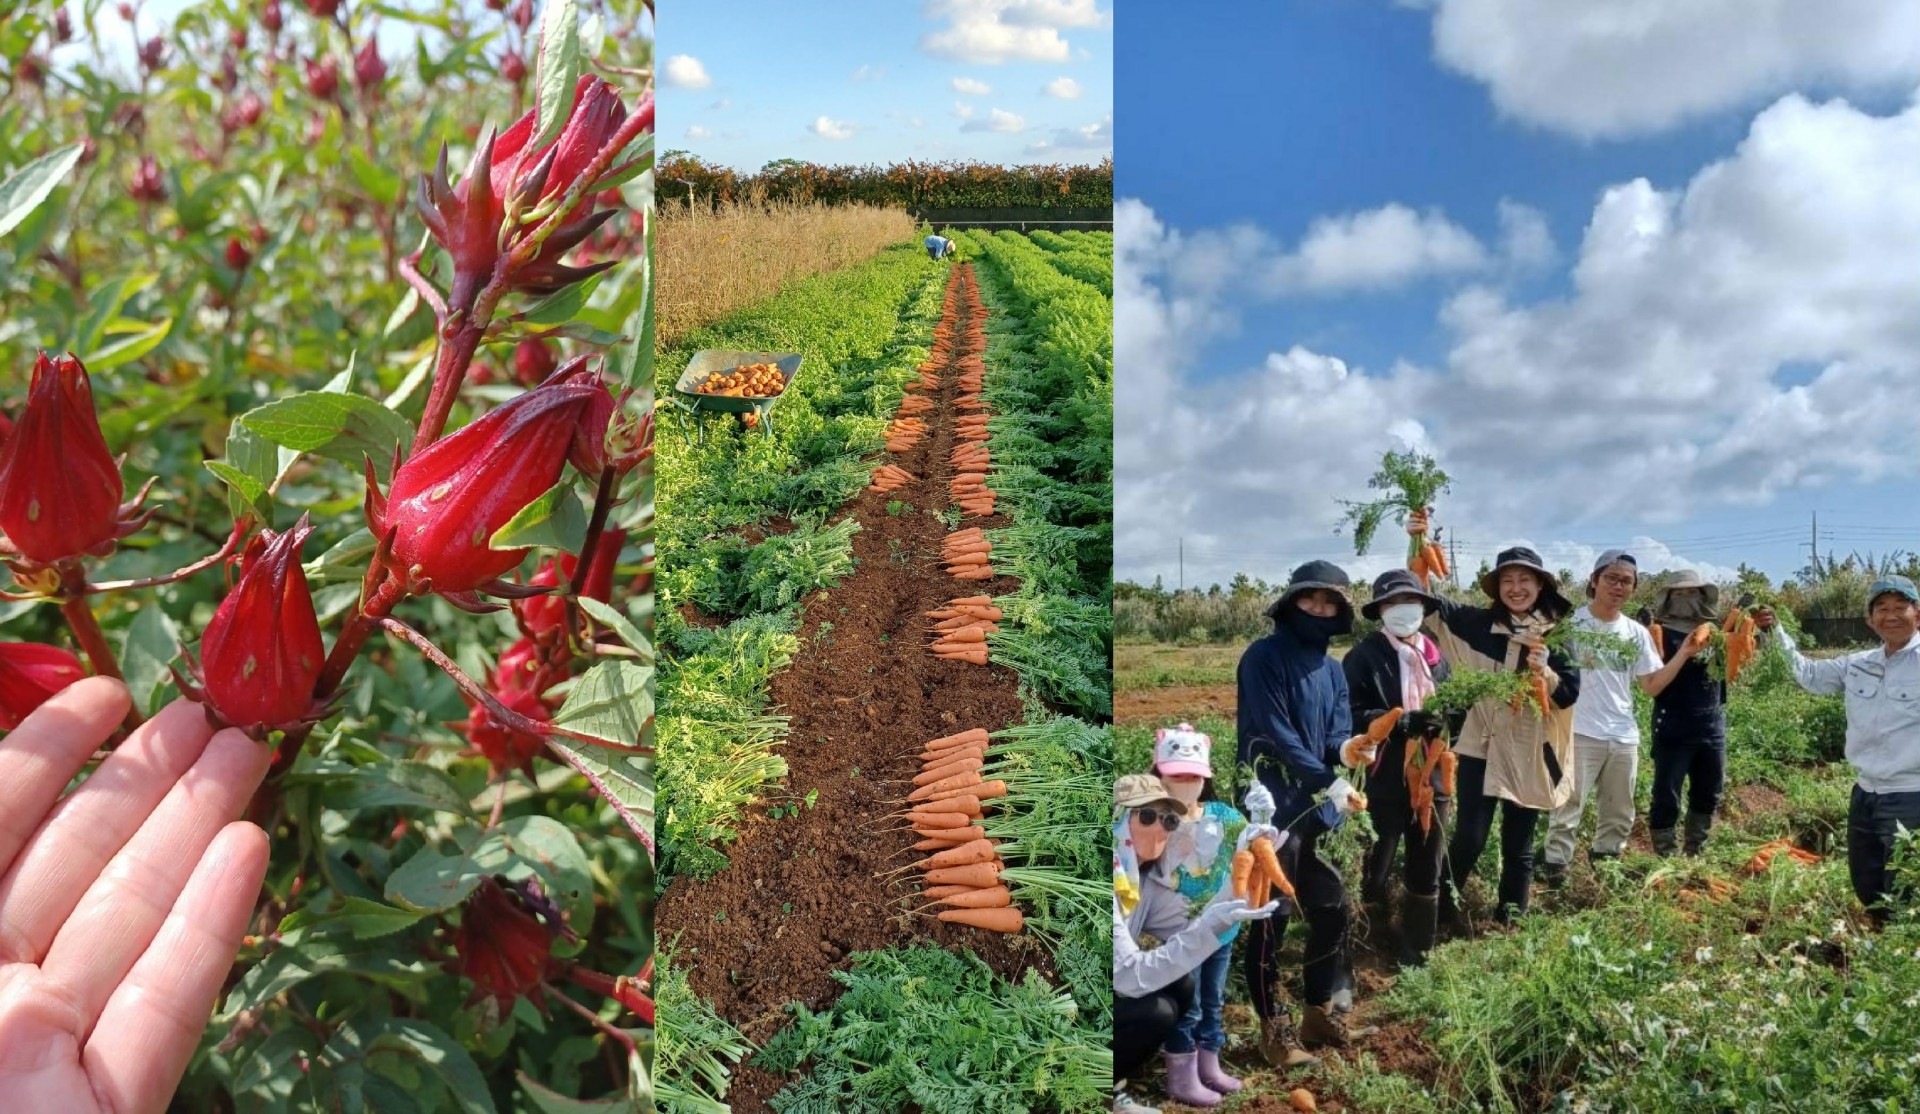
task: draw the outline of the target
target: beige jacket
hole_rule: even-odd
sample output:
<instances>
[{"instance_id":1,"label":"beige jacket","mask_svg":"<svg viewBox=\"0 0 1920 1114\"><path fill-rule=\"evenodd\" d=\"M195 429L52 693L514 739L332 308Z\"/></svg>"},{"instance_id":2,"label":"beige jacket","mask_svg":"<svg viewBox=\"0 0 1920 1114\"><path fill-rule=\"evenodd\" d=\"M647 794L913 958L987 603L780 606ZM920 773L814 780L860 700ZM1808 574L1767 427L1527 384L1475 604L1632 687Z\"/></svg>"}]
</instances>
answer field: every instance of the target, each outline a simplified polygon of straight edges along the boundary
<instances>
[{"instance_id":1,"label":"beige jacket","mask_svg":"<svg viewBox=\"0 0 1920 1114\"><path fill-rule=\"evenodd\" d=\"M1559 807L1571 799L1574 789L1573 742L1573 708L1579 692L1579 671L1572 661L1557 651L1548 656L1548 682L1552 689L1552 713L1543 719L1527 704L1518 713L1499 701L1483 701L1470 709L1454 745L1458 755L1486 760L1484 795L1508 800L1524 808L1546 811ZM1504 612L1443 601L1441 609L1428 617L1428 630L1439 643L1442 654L1455 671L1514 672L1522 667L1524 648L1514 640Z\"/></svg>"}]
</instances>

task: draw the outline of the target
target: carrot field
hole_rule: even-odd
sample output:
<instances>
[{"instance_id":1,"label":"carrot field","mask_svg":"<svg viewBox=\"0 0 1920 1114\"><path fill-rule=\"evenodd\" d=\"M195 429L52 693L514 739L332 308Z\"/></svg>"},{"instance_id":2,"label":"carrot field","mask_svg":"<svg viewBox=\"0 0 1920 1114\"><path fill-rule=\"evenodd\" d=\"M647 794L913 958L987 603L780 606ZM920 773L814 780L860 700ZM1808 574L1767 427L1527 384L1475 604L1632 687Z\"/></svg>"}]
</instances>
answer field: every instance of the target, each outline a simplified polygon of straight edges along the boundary
<instances>
[{"instance_id":1,"label":"carrot field","mask_svg":"<svg viewBox=\"0 0 1920 1114\"><path fill-rule=\"evenodd\" d=\"M1920 1079L1920 929L1910 913L1874 936L1849 887L1844 846L1851 771L1840 759L1845 724L1837 698L1812 697L1797 689L1777 654L1766 654L1743 674L1728 703L1728 791L1703 857L1656 859L1645 830L1652 759L1642 752L1636 828L1625 858L1593 868L1580 853L1564 890L1535 889L1533 912L1511 931L1490 924L1490 893L1476 877L1465 896L1473 932L1435 949L1425 968L1401 971L1394 962L1392 925L1355 920L1356 1017L1382 1030L1312 1069L1283 1074L1264 1067L1253 1047L1257 1037L1237 958L1228 1008L1229 1063L1249 1084L1217 1111L1287 1111L1294 1087L1313 1091L1320 1110L1465 1114L1471 1111L1891 1111L1908 1109ZM1115 756L1120 773L1148 767L1153 729L1187 718L1227 747L1235 737L1233 667L1242 645L1184 646L1127 643L1117 648L1120 687ZM1360 838L1344 832L1332 845L1349 886L1358 889ZM1812 863L1760 850L1777 840L1820 857ZM1280 968L1297 981L1300 943L1296 931ZM1238 799L1242 778L1231 774L1218 787Z\"/></svg>"},{"instance_id":2,"label":"carrot field","mask_svg":"<svg viewBox=\"0 0 1920 1114\"><path fill-rule=\"evenodd\" d=\"M805 363L763 424L709 416L704 443L691 419L669 403L661 413L660 686L662 849L662 995L678 1023L659 1047L659 1089L665 1109L691 1111L1074 1111L1098 1108L1111 1078L1107 818L1111 757L1111 238L1079 237L1050 249L1013 233L950 232L962 258L934 263L913 242L857 265L791 282L777 295L694 332L660 358L661 397L699 349L801 353Z\"/></svg>"}]
</instances>

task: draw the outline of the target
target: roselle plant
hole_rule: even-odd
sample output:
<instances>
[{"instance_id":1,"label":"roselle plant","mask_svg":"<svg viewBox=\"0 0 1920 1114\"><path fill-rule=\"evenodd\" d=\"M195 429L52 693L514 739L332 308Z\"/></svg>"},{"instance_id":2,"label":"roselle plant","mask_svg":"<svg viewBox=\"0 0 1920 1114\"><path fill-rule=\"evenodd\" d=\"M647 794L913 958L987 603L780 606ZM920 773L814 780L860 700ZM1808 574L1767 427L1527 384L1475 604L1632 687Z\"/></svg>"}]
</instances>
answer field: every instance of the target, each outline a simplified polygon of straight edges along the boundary
<instances>
[{"instance_id":1,"label":"roselle plant","mask_svg":"<svg viewBox=\"0 0 1920 1114\"><path fill-rule=\"evenodd\" d=\"M131 8L137 64L116 67L81 4L0 20L0 48L45 59L17 125L0 136L0 593L0 733L85 674L121 676L133 697L128 729L180 695L272 751L270 775L247 812L271 837L274 858L248 939L175 1104L192 1110L559 1110L582 1098L651 1110L652 580L651 52L635 4L570 0L482 9L444 0L394 4L200 0L166 23ZM393 49L396 22L420 42Z\"/></svg>"}]
</instances>

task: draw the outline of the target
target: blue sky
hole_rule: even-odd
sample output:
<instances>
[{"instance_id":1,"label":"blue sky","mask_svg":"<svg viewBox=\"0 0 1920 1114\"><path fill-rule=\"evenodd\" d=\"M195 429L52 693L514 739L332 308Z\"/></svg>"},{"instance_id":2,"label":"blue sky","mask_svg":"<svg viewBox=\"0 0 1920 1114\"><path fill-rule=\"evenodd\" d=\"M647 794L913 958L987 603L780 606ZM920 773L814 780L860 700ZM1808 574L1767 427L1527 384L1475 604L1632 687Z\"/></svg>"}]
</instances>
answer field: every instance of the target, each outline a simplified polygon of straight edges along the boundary
<instances>
[{"instance_id":1,"label":"blue sky","mask_svg":"<svg viewBox=\"0 0 1920 1114\"><path fill-rule=\"evenodd\" d=\"M1156 79L1124 82L1117 105L1116 191L1123 200L1117 249L1118 575L1173 583L1180 537L1187 538L1188 581L1222 579L1240 569L1272 579L1301 559L1333 555L1369 575L1392 558L1358 560L1333 532L1339 497L1360 498L1380 452L1409 442L1436 451L1460 482L1438 513L1461 540L1463 564L1523 539L1570 566L1613 544L1630 544L1653 562L1724 572L1744 560L1778 578L1804 565L1811 512L1820 513L1823 551L1920 549L1920 532L1892 508L1916 505L1920 406L1901 423L1882 414L1920 389L1920 332L1902 319L1920 308L1906 251L1920 246L1920 112L1909 109L1920 74L1915 17L1856 0L1767 21L1702 5L1628 21L1592 17L1606 2L1559 4L1551 17L1523 0L1283 0L1190 6L1146 36L1120 34L1117 68Z\"/></svg>"},{"instance_id":2,"label":"blue sky","mask_svg":"<svg viewBox=\"0 0 1920 1114\"><path fill-rule=\"evenodd\" d=\"M665 12L660 39L660 146L691 151L704 159L750 172L781 157L836 164L956 159L997 163L1096 162L1112 153L1113 31L1110 9L1091 0L859 0L824 8L753 0L747 3L691 4Z\"/></svg>"}]
</instances>

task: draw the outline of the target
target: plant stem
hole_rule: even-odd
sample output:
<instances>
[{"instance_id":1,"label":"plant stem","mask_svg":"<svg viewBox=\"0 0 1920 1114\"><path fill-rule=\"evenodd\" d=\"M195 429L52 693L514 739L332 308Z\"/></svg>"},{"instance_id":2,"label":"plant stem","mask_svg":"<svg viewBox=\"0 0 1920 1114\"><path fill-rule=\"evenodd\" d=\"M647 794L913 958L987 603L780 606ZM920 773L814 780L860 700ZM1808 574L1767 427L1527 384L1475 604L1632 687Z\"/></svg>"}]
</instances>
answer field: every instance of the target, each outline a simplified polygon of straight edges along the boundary
<instances>
[{"instance_id":1,"label":"plant stem","mask_svg":"<svg viewBox=\"0 0 1920 1114\"><path fill-rule=\"evenodd\" d=\"M486 323L470 313L460 317L451 335L442 329L431 389L411 453L417 454L440 437L445 427L460 386L464 380L485 331Z\"/></svg>"},{"instance_id":2,"label":"plant stem","mask_svg":"<svg viewBox=\"0 0 1920 1114\"><path fill-rule=\"evenodd\" d=\"M62 597L60 608L96 675L125 680L113 651L86 600L89 587L84 569L76 559L60 567ZM126 730L130 731L144 722L138 710L130 705L123 722Z\"/></svg>"}]
</instances>

